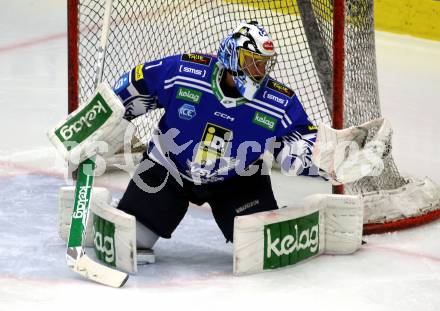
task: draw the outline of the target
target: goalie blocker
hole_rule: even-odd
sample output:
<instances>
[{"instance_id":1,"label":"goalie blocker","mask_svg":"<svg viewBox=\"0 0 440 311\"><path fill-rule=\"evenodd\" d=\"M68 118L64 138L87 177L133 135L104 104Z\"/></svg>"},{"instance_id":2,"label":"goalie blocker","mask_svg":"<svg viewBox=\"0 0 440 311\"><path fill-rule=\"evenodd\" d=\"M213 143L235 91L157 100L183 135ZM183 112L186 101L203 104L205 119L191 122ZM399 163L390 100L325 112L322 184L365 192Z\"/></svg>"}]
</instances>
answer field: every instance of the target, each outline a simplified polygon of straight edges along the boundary
<instances>
[{"instance_id":1,"label":"goalie blocker","mask_svg":"<svg viewBox=\"0 0 440 311\"><path fill-rule=\"evenodd\" d=\"M124 107L109 85L104 82L99 85L92 98L84 105L80 107L69 115L67 119L62 121L58 125L48 132L48 138L63 158L70 163L78 164L89 158L97 155L108 157L112 155L126 144L130 146L132 135L134 132L134 125L123 118L125 111Z\"/></svg>"}]
</instances>

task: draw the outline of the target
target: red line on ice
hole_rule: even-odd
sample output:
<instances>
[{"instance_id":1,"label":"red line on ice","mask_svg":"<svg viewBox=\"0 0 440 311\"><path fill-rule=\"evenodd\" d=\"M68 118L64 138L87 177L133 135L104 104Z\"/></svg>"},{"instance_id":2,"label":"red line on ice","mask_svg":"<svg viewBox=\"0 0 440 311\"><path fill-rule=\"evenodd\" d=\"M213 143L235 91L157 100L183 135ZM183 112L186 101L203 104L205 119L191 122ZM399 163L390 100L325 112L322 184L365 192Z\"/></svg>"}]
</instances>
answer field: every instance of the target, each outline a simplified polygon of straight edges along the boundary
<instances>
[{"instance_id":1,"label":"red line on ice","mask_svg":"<svg viewBox=\"0 0 440 311\"><path fill-rule=\"evenodd\" d=\"M0 161L0 168L9 168L16 171L11 172L7 172L3 174L0 171L0 179L4 179L11 178L18 176L30 174L37 175L49 176L61 179L64 179L64 174L62 173L47 169L42 169L22 164L15 163L10 161ZM112 191L122 192L125 191L125 187L115 186L117 185L107 183L104 181L96 180L94 183L95 186L105 187ZM191 203L190 207L198 209L204 211L210 211L210 209L203 205L199 206Z\"/></svg>"},{"instance_id":2,"label":"red line on ice","mask_svg":"<svg viewBox=\"0 0 440 311\"><path fill-rule=\"evenodd\" d=\"M64 174L51 170L45 169L41 169L30 166L7 161L0 161L0 168L10 168L17 171L13 172L8 172L2 176L0 173L0 179L10 178L14 177L28 174L37 175L49 176L61 179L64 179ZM105 187L111 190L120 192L125 190L125 188L119 187L105 183L106 182L96 181L94 186L100 186Z\"/></svg>"},{"instance_id":3,"label":"red line on ice","mask_svg":"<svg viewBox=\"0 0 440 311\"><path fill-rule=\"evenodd\" d=\"M55 172L51 170L37 168L30 166L16 163L8 161L0 161L0 168L9 168L16 171L12 172L8 172L4 175L0 174L0 178L6 178L18 176L28 174L44 175L49 176L60 178L64 178L64 175L60 173Z\"/></svg>"},{"instance_id":4,"label":"red line on ice","mask_svg":"<svg viewBox=\"0 0 440 311\"><path fill-rule=\"evenodd\" d=\"M20 42L15 43L1 47L0 48L0 53L5 52L7 52L19 49L44 43L52 41L61 39L66 37L66 33L57 33L59 34L55 34L37 38L31 39L26 41Z\"/></svg>"},{"instance_id":5,"label":"red line on ice","mask_svg":"<svg viewBox=\"0 0 440 311\"><path fill-rule=\"evenodd\" d=\"M435 262L439 262L440 264L440 258L431 255L419 253L411 251L404 250L402 249L385 246L367 244L361 248L373 249L374 250L379 250L396 253L399 254L411 257L427 259Z\"/></svg>"}]
</instances>

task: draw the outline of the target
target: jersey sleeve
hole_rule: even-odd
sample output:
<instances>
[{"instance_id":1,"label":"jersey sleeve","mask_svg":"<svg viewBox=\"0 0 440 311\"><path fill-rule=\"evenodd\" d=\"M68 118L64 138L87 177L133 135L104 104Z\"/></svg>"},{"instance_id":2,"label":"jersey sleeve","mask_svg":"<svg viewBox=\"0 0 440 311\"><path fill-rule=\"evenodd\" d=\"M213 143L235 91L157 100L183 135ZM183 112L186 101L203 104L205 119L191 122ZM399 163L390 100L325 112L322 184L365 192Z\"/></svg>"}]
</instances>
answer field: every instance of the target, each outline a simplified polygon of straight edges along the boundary
<instances>
[{"instance_id":1,"label":"jersey sleeve","mask_svg":"<svg viewBox=\"0 0 440 311\"><path fill-rule=\"evenodd\" d=\"M296 95L292 98L288 107L284 118L288 126L284 129L282 133L277 139L279 147L275 151L274 155L282 170L290 175L298 175L319 176L319 169L312 163L312 153L317 134L317 127L311 122Z\"/></svg>"},{"instance_id":2,"label":"jersey sleeve","mask_svg":"<svg viewBox=\"0 0 440 311\"><path fill-rule=\"evenodd\" d=\"M125 119L130 120L144 114L153 109L160 108L167 108L169 100L167 90L164 89L164 81L175 71L175 56L140 64L128 72L124 73L119 79L114 87L114 91L121 100L125 108Z\"/></svg>"}]
</instances>

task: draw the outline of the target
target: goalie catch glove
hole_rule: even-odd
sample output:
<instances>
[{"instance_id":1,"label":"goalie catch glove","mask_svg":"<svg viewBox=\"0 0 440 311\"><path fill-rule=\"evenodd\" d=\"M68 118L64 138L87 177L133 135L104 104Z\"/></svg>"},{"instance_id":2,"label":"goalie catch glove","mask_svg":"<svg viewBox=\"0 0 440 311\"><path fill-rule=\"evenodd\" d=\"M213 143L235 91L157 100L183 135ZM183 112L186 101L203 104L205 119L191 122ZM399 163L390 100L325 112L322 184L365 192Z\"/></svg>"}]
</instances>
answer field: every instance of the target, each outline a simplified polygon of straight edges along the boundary
<instances>
[{"instance_id":1,"label":"goalie catch glove","mask_svg":"<svg viewBox=\"0 0 440 311\"><path fill-rule=\"evenodd\" d=\"M352 127L341 130L335 130L324 124L319 124L317 139L314 148L312 158L314 164L321 170L325 172L324 177L329 178L334 185L344 184L354 182L366 176L379 176L382 172L384 168L383 160L389 153L391 149L391 141L392 131L391 126L388 120L383 118L378 118L356 127Z\"/></svg>"}]
</instances>

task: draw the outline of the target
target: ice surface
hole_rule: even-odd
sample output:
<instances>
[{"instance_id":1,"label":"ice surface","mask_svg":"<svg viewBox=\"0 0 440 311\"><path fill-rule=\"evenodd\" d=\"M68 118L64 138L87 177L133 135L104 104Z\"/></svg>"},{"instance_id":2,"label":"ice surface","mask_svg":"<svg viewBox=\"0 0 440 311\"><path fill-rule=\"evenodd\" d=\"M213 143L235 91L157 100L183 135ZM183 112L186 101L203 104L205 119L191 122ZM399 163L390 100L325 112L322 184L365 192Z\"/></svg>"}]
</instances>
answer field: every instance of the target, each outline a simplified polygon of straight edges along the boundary
<instances>
[{"instance_id":1,"label":"ice surface","mask_svg":"<svg viewBox=\"0 0 440 311\"><path fill-rule=\"evenodd\" d=\"M4 2L0 11L0 127L0 310L71 310L95 306L112 311L133 308L151 310L227 310L242 307L254 310L281 308L288 310L310 309L315 310L440 310L440 247L438 241L440 222L401 232L366 237L368 244L352 256L323 256L289 269L243 277L232 277L232 245L226 244L207 207L192 207L170 240L159 240L155 248L157 264L140 267L138 275L131 277L123 289L112 289L83 280L65 266L65 244L57 235L57 193L60 186L65 184L63 165L55 156L44 133L66 113L66 41L65 0L19 0ZM427 175L440 184L440 135L437 127L440 113L440 43L379 32L377 36L378 65L382 112L391 120L395 131L393 153L400 170L421 177ZM311 193L328 191L328 186L305 179L293 180L278 176L274 181L278 199L282 204L292 199L291 195L304 196ZM101 178L96 183L110 188L115 197L121 196L128 179L127 173L117 173L109 177Z\"/></svg>"}]
</instances>

